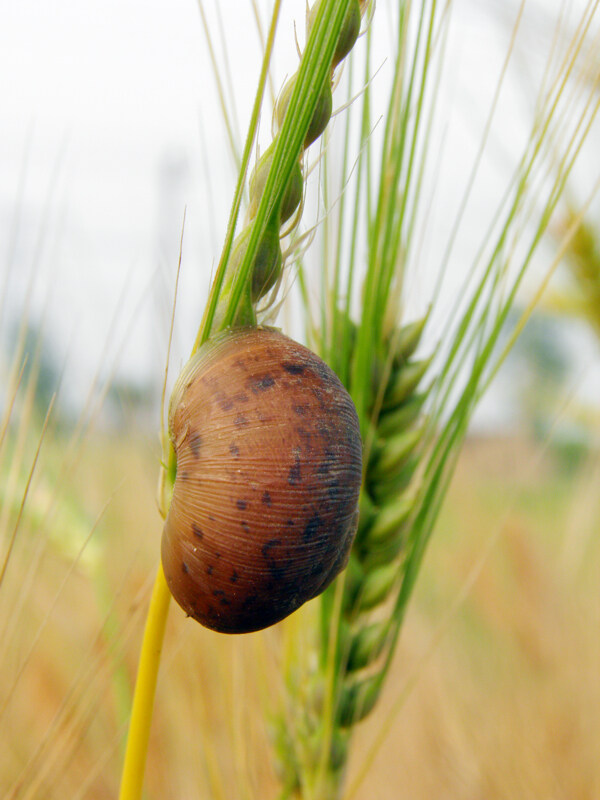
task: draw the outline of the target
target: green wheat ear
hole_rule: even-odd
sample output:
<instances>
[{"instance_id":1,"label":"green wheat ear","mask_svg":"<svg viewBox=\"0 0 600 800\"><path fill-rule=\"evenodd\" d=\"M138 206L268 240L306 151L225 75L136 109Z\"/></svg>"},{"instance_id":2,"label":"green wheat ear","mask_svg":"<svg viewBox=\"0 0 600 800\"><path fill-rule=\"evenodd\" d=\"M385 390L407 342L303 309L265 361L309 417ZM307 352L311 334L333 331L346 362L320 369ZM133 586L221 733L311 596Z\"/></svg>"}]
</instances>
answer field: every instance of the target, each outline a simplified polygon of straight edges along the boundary
<instances>
[{"instance_id":1,"label":"green wheat ear","mask_svg":"<svg viewBox=\"0 0 600 800\"><path fill-rule=\"evenodd\" d=\"M358 38L362 9L359 0L335 4L319 0L311 9L307 24L309 40L298 72L288 80L275 106L276 133L273 141L261 157L251 173L249 183L249 203L246 224L233 243L231 256L224 268L222 287L215 305L214 316L208 320L207 328L212 332L231 326L257 325L259 302L273 289L275 294L281 279L284 262L280 244L280 229L287 223L286 236L298 225L301 216L304 185L302 166L304 151L320 137L326 129L332 115L332 82L335 69L349 53ZM338 38L327 37L327 28L337 20ZM302 101L302 92L309 93L308 100ZM312 58L314 66L307 70Z\"/></svg>"},{"instance_id":2,"label":"green wheat ear","mask_svg":"<svg viewBox=\"0 0 600 800\"><path fill-rule=\"evenodd\" d=\"M336 651L331 698L331 731L325 731L323 714L327 680L324 673L315 676L313 697L304 710L302 723L292 738L285 720L280 719L276 738L277 750L288 790L298 793L306 789L308 781L318 782L324 792L339 791L347 763L348 745L352 727L366 717L376 705L385 679L384 664L394 642L391 598L397 593L402 574L402 564L419 486L417 467L426 423L423 407L428 392L418 391L431 360L414 358L426 322L425 318L402 327L385 338L384 354L373 363L368 413L372 424L367 438L364 477L357 534L343 583L340 602L341 612L334 632L329 628L335 619L335 587L324 594L323 665L328 648L334 647ZM329 753L324 762L323 749Z\"/></svg>"},{"instance_id":3,"label":"green wheat ear","mask_svg":"<svg viewBox=\"0 0 600 800\"><path fill-rule=\"evenodd\" d=\"M348 727L365 717L375 704L384 678L371 668L367 677L362 671L380 659L390 642L391 619L383 608L399 583L402 562L418 489L419 452L425 429L423 408L426 392L417 392L431 359L415 359L413 355L418 345L427 319L423 318L388 337L387 356L391 370L383 362L374 369L369 415L372 420L371 447L365 471L358 530L347 578L344 585L343 612L347 623L340 638L340 676L336 718L340 727Z\"/></svg>"}]
</instances>

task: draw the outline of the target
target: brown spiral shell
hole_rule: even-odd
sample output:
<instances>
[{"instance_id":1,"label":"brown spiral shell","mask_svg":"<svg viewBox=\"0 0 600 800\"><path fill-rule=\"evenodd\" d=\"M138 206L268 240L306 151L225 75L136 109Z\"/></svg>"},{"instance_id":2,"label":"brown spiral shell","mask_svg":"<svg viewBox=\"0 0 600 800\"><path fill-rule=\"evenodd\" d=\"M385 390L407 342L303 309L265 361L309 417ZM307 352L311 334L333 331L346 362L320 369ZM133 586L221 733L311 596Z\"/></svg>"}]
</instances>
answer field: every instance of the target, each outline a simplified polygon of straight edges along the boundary
<instances>
[{"instance_id":1,"label":"brown spiral shell","mask_svg":"<svg viewBox=\"0 0 600 800\"><path fill-rule=\"evenodd\" d=\"M228 633L255 631L279 621L323 590L346 564L356 527L358 498L362 471L362 451L358 420L352 400L333 371L314 353L272 328L246 328L222 333L201 348L180 377L172 397L169 415L170 433L177 457L177 476L162 539L162 566L171 592L185 612L209 628Z\"/></svg>"}]
</instances>

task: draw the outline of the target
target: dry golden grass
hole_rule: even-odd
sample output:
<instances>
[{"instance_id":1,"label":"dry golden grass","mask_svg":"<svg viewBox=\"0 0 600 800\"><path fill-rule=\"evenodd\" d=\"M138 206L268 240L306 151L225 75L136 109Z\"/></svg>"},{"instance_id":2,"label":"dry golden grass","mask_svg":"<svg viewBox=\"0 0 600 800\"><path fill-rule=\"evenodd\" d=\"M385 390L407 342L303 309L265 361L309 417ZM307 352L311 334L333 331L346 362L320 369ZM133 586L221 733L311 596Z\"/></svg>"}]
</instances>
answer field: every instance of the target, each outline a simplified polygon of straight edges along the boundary
<instances>
[{"instance_id":1,"label":"dry golden grass","mask_svg":"<svg viewBox=\"0 0 600 800\"><path fill-rule=\"evenodd\" d=\"M600 719L600 645L596 634L600 624L600 606L597 590L600 547L596 537L587 537L588 547L577 564L565 557L572 534L567 525L571 513L568 480L522 442L471 442L462 456L439 530L430 552L396 662L397 678L401 686L416 662L419 676L370 774L368 787L360 797L394 797L392 786L399 788L399 796L414 798L594 798L600 796L600 745L597 732ZM443 615L465 583L491 536L496 540L464 604L456 614L424 667L418 663ZM597 531L600 520L600 503L597 492L587 495L590 528ZM377 732L382 710L378 719L370 720L361 733L364 744ZM388 696L392 699L399 688L389 687Z\"/></svg>"},{"instance_id":2,"label":"dry golden grass","mask_svg":"<svg viewBox=\"0 0 600 800\"><path fill-rule=\"evenodd\" d=\"M404 698L364 783L356 790L355 798L502 798L591 800L600 796L598 725L600 718L600 603L598 598L600 502L590 477L593 465L566 477L551 460L523 441L471 441L464 452L408 618L384 700L358 731L350 763L349 789L398 698ZM118 691L131 692L148 591L158 549L160 522L154 505L156 453L148 442L90 438L75 480L77 497L92 519L108 497L113 497L94 535L102 543L98 568L105 589L87 567L75 567L48 542L44 546L34 585L24 603L17 633L5 645L1 680L7 692L32 643L34 648L12 691L1 719L0 785L3 796L42 798L104 798L116 796L124 731L124 705ZM281 685L281 648L296 635L293 618L285 625L254 635L228 638L206 630L174 611L169 621L150 746L148 798L275 798L277 787L269 741L269 716L265 708L276 703ZM467 596L448 621L445 616L485 554L486 558ZM100 631L111 613L114 632ZM28 548L18 547L14 559L26 559Z\"/></svg>"}]
</instances>

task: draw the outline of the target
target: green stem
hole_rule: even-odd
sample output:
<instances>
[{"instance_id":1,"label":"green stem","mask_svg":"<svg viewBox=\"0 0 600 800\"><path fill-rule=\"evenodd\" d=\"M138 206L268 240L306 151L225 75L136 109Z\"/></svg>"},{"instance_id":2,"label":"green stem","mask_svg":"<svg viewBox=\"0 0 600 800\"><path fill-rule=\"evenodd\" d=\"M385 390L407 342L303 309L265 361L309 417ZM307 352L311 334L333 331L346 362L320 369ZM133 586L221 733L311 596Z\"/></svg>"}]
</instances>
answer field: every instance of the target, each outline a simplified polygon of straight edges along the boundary
<instances>
[{"instance_id":1,"label":"green stem","mask_svg":"<svg viewBox=\"0 0 600 800\"><path fill-rule=\"evenodd\" d=\"M220 261L211 289L204 316L193 349L193 354L208 338L212 328L216 310L223 286L226 271L234 238L236 225L243 194L247 170L258 125L263 98L264 94L279 15L281 0L276 0L271 17L271 24L262 63L261 71L242 159L242 162L230 215L224 246Z\"/></svg>"},{"instance_id":2,"label":"green stem","mask_svg":"<svg viewBox=\"0 0 600 800\"><path fill-rule=\"evenodd\" d=\"M318 99L318 92L314 92L314 87L322 88L330 71L334 52L350 0L326 0L319 8L301 62L281 129L276 139L273 157L249 236L247 249L234 278L227 309L221 327L228 327L234 322L239 303L246 288L252 265L260 241L289 180L293 167L297 163Z\"/></svg>"},{"instance_id":3,"label":"green stem","mask_svg":"<svg viewBox=\"0 0 600 800\"><path fill-rule=\"evenodd\" d=\"M145 767L157 677L170 601L171 596L165 579L161 564L159 563L146 622L134 695L133 704L122 776L119 800L140 800L142 793Z\"/></svg>"}]
</instances>

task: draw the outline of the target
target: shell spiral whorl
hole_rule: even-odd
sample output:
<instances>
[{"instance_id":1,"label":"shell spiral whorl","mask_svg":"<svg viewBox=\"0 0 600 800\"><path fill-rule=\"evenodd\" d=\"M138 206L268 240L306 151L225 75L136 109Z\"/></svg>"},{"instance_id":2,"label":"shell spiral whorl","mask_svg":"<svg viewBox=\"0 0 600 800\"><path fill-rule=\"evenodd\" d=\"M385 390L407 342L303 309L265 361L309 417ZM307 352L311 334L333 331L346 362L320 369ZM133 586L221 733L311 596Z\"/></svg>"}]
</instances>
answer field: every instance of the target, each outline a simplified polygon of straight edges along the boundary
<instances>
[{"instance_id":1,"label":"shell spiral whorl","mask_svg":"<svg viewBox=\"0 0 600 800\"><path fill-rule=\"evenodd\" d=\"M202 347L180 377L172 397L169 414L170 433L177 457L177 476L162 539L162 560L167 583L178 604L191 616L209 628L228 633L257 631L282 619L323 590L345 566L356 528L358 496L362 471L362 451L358 420L352 400L333 371L317 355L272 328L246 328L222 333Z\"/></svg>"}]
</instances>

